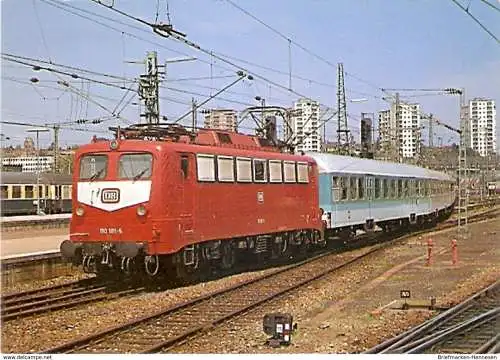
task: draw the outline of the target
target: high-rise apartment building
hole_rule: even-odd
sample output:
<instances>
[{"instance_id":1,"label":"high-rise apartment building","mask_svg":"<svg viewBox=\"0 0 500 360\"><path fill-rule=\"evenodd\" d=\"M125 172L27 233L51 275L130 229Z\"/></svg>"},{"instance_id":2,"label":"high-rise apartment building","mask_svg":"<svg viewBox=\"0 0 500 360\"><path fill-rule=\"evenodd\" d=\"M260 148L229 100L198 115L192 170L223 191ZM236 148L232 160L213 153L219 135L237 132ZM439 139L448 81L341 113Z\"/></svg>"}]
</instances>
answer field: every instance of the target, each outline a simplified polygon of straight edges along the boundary
<instances>
[{"instance_id":1,"label":"high-rise apartment building","mask_svg":"<svg viewBox=\"0 0 500 360\"><path fill-rule=\"evenodd\" d=\"M205 113L204 124L205 128L235 131L237 130L237 114L235 110L231 109L212 109Z\"/></svg>"},{"instance_id":2,"label":"high-rise apartment building","mask_svg":"<svg viewBox=\"0 0 500 360\"><path fill-rule=\"evenodd\" d=\"M318 152L321 151L321 132L319 120L319 113L320 109L319 102L306 98L302 98L294 103L294 115L291 116L290 121L290 127L293 132L294 143L297 143L296 151L314 151ZM288 136L288 132L285 128L285 135Z\"/></svg>"},{"instance_id":3,"label":"high-rise apartment building","mask_svg":"<svg viewBox=\"0 0 500 360\"><path fill-rule=\"evenodd\" d=\"M469 131L470 137L469 145L482 156L490 155L496 152L496 109L494 100L479 98L473 98L469 103L468 113L470 121Z\"/></svg>"},{"instance_id":4,"label":"high-rise apartment building","mask_svg":"<svg viewBox=\"0 0 500 360\"><path fill-rule=\"evenodd\" d=\"M394 103L389 110L380 111L378 114L379 122L379 136L380 146L384 155L382 156L386 159L396 160L400 158L417 158L420 152L421 138L420 122L421 123L420 104L409 104L400 102L399 121L396 121L396 106Z\"/></svg>"}]
</instances>

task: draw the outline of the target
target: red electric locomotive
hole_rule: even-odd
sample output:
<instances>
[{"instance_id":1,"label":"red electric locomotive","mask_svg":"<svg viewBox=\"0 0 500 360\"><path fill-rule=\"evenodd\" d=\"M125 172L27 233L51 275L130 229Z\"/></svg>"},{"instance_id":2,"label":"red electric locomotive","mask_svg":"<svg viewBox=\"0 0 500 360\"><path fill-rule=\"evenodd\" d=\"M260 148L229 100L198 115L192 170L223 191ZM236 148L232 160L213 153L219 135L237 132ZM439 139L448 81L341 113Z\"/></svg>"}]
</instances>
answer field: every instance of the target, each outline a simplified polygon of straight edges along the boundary
<instances>
[{"instance_id":1,"label":"red electric locomotive","mask_svg":"<svg viewBox=\"0 0 500 360\"><path fill-rule=\"evenodd\" d=\"M99 273L114 271L129 273L145 273L151 276L163 274L180 278L188 278L204 272L212 265L228 270L238 262L251 256L276 258L289 255L293 251L301 251L311 244L324 244L318 202L318 171L315 161L309 157L283 153L263 138L218 130L201 130L195 133L169 128L143 129L134 127L118 131L115 140L96 141L82 147L76 152L73 179L73 212L70 228L70 239L61 243L61 253L83 267L84 271Z\"/></svg>"}]
</instances>

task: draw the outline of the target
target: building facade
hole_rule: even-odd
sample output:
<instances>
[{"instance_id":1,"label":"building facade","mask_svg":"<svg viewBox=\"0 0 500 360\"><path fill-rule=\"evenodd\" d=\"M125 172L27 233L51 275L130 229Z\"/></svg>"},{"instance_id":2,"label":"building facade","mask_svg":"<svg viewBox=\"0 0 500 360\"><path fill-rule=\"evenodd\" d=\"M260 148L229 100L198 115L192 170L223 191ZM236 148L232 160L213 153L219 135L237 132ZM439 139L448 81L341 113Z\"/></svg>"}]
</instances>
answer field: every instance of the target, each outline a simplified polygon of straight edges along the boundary
<instances>
[{"instance_id":1,"label":"building facade","mask_svg":"<svg viewBox=\"0 0 500 360\"><path fill-rule=\"evenodd\" d=\"M233 131L233 132L237 130L237 114L235 110L231 109L209 109L205 114L204 124L205 128L214 129Z\"/></svg>"},{"instance_id":2,"label":"building facade","mask_svg":"<svg viewBox=\"0 0 500 360\"><path fill-rule=\"evenodd\" d=\"M54 160L53 156L40 156L39 158L36 156L22 156L18 157L2 157L2 167L9 169L19 169L23 172L37 172L38 168L40 172L44 172L52 170Z\"/></svg>"},{"instance_id":3,"label":"building facade","mask_svg":"<svg viewBox=\"0 0 500 360\"><path fill-rule=\"evenodd\" d=\"M470 136L468 144L483 157L496 153L496 112L495 101L490 99L476 98L469 101L468 113L470 121L469 132Z\"/></svg>"},{"instance_id":4,"label":"building facade","mask_svg":"<svg viewBox=\"0 0 500 360\"><path fill-rule=\"evenodd\" d=\"M320 152L322 147L321 134L321 127L319 121L319 113L320 109L319 102L306 98L302 98L294 103L293 114L290 118L290 127L293 132L294 143L297 144L296 151L311 151ZM285 135L287 135L287 131L285 131Z\"/></svg>"},{"instance_id":5,"label":"building facade","mask_svg":"<svg viewBox=\"0 0 500 360\"><path fill-rule=\"evenodd\" d=\"M420 104L414 104L400 103L400 112L398 122L396 119L396 106L394 103L389 110L380 111L378 114L379 124L379 142L384 158L392 160L417 159L420 153L421 143L421 125Z\"/></svg>"}]
</instances>

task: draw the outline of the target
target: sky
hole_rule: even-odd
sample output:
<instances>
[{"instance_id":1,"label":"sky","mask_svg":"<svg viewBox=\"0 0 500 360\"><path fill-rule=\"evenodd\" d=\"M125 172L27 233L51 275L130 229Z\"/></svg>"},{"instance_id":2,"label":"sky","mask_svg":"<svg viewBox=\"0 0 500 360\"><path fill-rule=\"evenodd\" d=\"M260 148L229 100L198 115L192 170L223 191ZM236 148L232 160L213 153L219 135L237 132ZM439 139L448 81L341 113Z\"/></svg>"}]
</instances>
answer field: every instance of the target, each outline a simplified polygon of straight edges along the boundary
<instances>
[{"instance_id":1,"label":"sky","mask_svg":"<svg viewBox=\"0 0 500 360\"><path fill-rule=\"evenodd\" d=\"M360 112L374 113L389 107L386 97L395 92L384 93L379 89L465 88L467 98L484 97L500 101L500 45L451 0L230 0L282 34L284 38L235 7L227 0L100 0L106 4L148 22L169 22L190 40L209 52L230 57L235 67L177 41L154 34L148 26L121 15L90 0L2 0L1 5L1 52L78 68L70 72L103 82L97 83L43 70L34 71L32 67L1 60L1 117L3 121L15 121L33 124L70 123L62 126L61 145L87 143L94 134L102 136L110 135L107 127L139 122L140 109L132 80L145 71L143 61L148 51L157 51L160 63L185 56L196 57L195 61L168 63L160 90L160 113L173 121L190 109L191 98L201 102L236 79L236 70L243 69L254 76L253 80L240 81L218 97L207 103L204 108L233 108L239 111L260 104L253 98L260 95L269 104L289 107L301 95L320 101L324 108L336 108L337 63L343 62L349 125L358 142ZM458 126L459 100L457 96L439 95L430 92L400 91L401 97L408 101L420 103L422 110L453 126ZM500 39L500 13L482 0L457 0ZM18 144L27 136L26 127L2 125L3 145ZM444 145L458 141L454 133L439 127L434 130ZM120 119L112 118L98 124L76 124L76 120L108 117L122 108ZM335 140L337 123L333 118L327 125L327 139ZM51 133L41 133L41 144L46 147L51 141ZM251 132L252 122L243 123L242 132ZM292 74L292 92L288 91L290 67ZM500 0L487 0L499 8ZM44 64L50 68L65 70L55 65ZM100 74L114 75L120 79L104 77ZM362 97L366 102L351 102ZM97 74L85 73L81 70L91 70ZM500 146L500 129L496 137ZM68 126L82 131L67 130Z\"/></svg>"}]
</instances>

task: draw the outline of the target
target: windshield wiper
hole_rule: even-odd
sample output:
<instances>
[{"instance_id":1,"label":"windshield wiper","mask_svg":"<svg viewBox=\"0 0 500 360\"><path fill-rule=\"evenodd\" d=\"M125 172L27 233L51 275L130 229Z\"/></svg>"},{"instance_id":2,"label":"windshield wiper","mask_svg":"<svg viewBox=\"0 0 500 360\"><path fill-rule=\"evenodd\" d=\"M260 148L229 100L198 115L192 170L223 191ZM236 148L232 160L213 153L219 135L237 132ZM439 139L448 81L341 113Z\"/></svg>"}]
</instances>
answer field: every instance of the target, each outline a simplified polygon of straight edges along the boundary
<instances>
[{"instance_id":1,"label":"windshield wiper","mask_svg":"<svg viewBox=\"0 0 500 360\"><path fill-rule=\"evenodd\" d=\"M97 172L92 175L89 179L90 182L94 181L96 179L102 174L105 169L105 167L104 167Z\"/></svg>"},{"instance_id":2,"label":"windshield wiper","mask_svg":"<svg viewBox=\"0 0 500 360\"><path fill-rule=\"evenodd\" d=\"M141 177L151 168L147 167L144 169L139 173L133 177L133 181L135 181L141 178Z\"/></svg>"}]
</instances>

